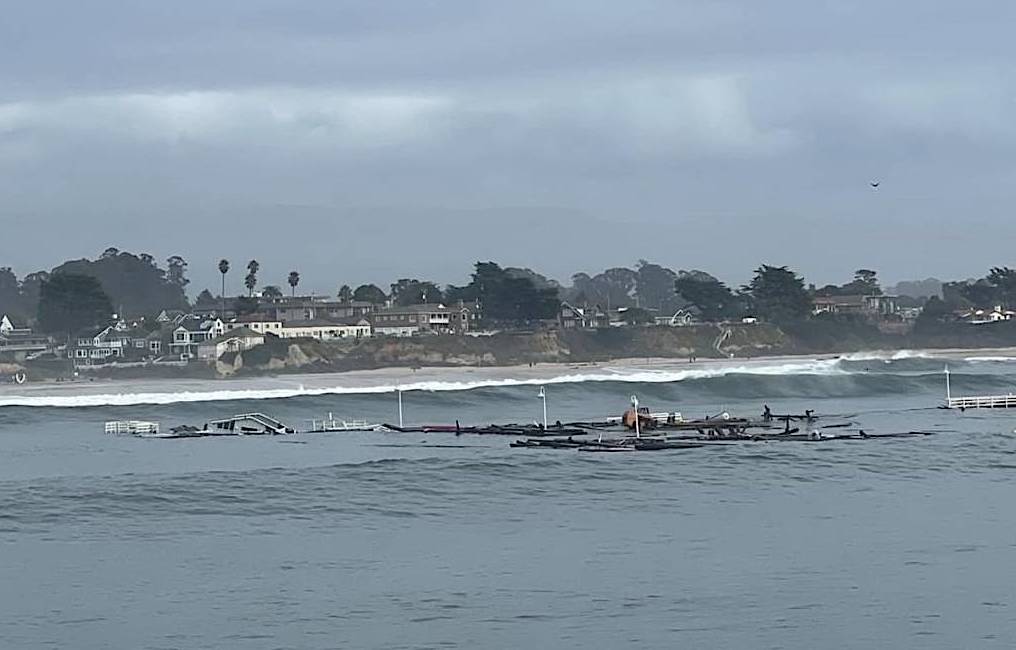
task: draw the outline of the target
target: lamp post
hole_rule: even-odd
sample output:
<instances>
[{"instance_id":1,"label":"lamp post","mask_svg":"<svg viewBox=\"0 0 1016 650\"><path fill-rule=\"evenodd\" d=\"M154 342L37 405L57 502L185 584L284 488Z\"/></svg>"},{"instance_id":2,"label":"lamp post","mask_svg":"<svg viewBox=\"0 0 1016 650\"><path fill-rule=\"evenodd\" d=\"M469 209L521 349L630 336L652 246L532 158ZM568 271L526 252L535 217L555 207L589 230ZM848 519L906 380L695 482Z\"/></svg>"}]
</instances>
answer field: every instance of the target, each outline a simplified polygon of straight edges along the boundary
<instances>
[{"instance_id":1,"label":"lamp post","mask_svg":"<svg viewBox=\"0 0 1016 650\"><path fill-rule=\"evenodd\" d=\"M541 386L538 396L542 400L543 412L543 429L545 433L547 431L548 423L547 411L546 394L545 387Z\"/></svg>"},{"instance_id":2,"label":"lamp post","mask_svg":"<svg viewBox=\"0 0 1016 650\"><path fill-rule=\"evenodd\" d=\"M404 427L403 414L403 402L401 385L397 385L397 389L398 403L398 407L399 427L402 428Z\"/></svg>"},{"instance_id":3,"label":"lamp post","mask_svg":"<svg viewBox=\"0 0 1016 650\"><path fill-rule=\"evenodd\" d=\"M640 415L638 410L638 406L639 402L637 396L633 394L631 397L631 404L633 409L635 421L635 428L636 438L640 438Z\"/></svg>"}]
</instances>

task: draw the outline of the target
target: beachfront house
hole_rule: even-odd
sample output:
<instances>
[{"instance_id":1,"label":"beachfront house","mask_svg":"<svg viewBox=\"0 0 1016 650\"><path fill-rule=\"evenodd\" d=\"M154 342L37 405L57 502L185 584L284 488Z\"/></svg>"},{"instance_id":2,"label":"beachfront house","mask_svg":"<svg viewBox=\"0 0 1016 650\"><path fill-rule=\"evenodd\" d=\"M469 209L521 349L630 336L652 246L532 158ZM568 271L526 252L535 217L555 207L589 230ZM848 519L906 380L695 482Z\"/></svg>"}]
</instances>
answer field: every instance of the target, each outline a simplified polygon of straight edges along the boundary
<instances>
[{"instance_id":1,"label":"beachfront house","mask_svg":"<svg viewBox=\"0 0 1016 650\"><path fill-rule=\"evenodd\" d=\"M897 297L886 295L859 295L814 296L813 300L813 313L817 315L824 313L847 315L852 314L874 318L890 316L898 313Z\"/></svg>"},{"instance_id":2,"label":"beachfront house","mask_svg":"<svg viewBox=\"0 0 1016 650\"><path fill-rule=\"evenodd\" d=\"M222 320L218 318L210 319L202 319L194 317L189 317L181 322L173 331L170 346L171 353L180 355L181 358L194 358L197 354L197 346L201 343L222 336L225 332L225 326Z\"/></svg>"},{"instance_id":3,"label":"beachfront house","mask_svg":"<svg viewBox=\"0 0 1016 650\"><path fill-rule=\"evenodd\" d=\"M49 349L50 343L48 337L34 333L30 328L17 327L7 315L3 315L0 319L0 353L6 353L5 356L12 357L18 360L22 360L29 355L41 353Z\"/></svg>"},{"instance_id":4,"label":"beachfront house","mask_svg":"<svg viewBox=\"0 0 1016 650\"><path fill-rule=\"evenodd\" d=\"M562 301L559 313L559 324L562 329L593 329L610 327L610 317L598 306L588 307L576 307Z\"/></svg>"},{"instance_id":5,"label":"beachfront house","mask_svg":"<svg viewBox=\"0 0 1016 650\"><path fill-rule=\"evenodd\" d=\"M241 352L263 344L265 340L265 334L246 327L240 327L229 331L217 337L200 342L196 347L196 355L199 360L210 361L215 361L228 352Z\"/></svg>"},{"instance_id":6,"label":"beachfront house","mask_svg":"<svg viewBox=\"0 0 1016 650\"><path fill-rule=\"evenodd\" d=\"M979 325L995 323L1014 320L1016 317L1016 311L1005 309L999 304L991 309L976 309L968 311L962 314L961 320L972 325Z\"/></svg>"},{"instance_id":7,"label":"beachfront house","mask_svg":"<svg viewBox=\"0 0 1016 650\"><path fill-rule=\"evenodd\" d=\"M372 333L372 325L366 318L355 318L338 320L299 321L284 323L282 327L276 334L282 338L311 338L324 341L344 339L356 340L370 337Z\"/></svg>"},{"instance_id":8,"label":"beachfront house","mask_svg":"<svg viewBox=\"0 0 1016 650\"><path fill-rule=\"evenodd\" d=\"M685 327L695 324L695 316L690 310L682 308L670 315L658 316L654 316L654 324L662 326L677 327Z\"/></svg>"},{"instance_id":9,"label":"beachfront house","mask_svg":"<svg viewBox=\"0 0 1016 650\"><path fill-rule=\"evenodd\" d=\"M449 307L439 303L428 303L398 307L392 307L380 310L372 315L374 335L397 336L407 336L426 333L453 334L467 334L475 317L471 310L463 305Z\"/></svg>"},{"instance_id":10,"label":"beachfront house","mask_svg":"<svg viewBox=\"0 0 1016 650\"><path fill-rule=\"evenodd\" d=\"M235 329L246 328L258 333L265 334L273 334L280 337L283 326L283 321L279 320L272 315L263 313L257 313L255 314L245 314L231 319L224 324L227 332L231 331Z\"/></svg>"},{"instance_id":11,"label":"beachfront house","mask_svg":"<svg viewBox=\"0 0 1016 650\"><path fill-rule=\"evenodd\" d=\"M119 361L131 356L144 356L144 345L141 346L141 352L134 355L134 342L139 339L144 342L148 332L128 328L122 324L117 324L103 327L97 331L87 333L77 336L70 355L76 366L87 366L102 365Z\"/></svg>"},{"instance_id":12,"label":"beachfront house","mask_svg":"<svg viewBox=\"0 0 1016 650\"><path fill-rule=\"evenodd\" d=\"M369 302L357 301L346 302L308 297L285 297L262 302L258 310L272 316L275 320L290 323L301 321L313 321L346 319L367 317L378 309L378 305Z\"/></svg>"}]
</instances>

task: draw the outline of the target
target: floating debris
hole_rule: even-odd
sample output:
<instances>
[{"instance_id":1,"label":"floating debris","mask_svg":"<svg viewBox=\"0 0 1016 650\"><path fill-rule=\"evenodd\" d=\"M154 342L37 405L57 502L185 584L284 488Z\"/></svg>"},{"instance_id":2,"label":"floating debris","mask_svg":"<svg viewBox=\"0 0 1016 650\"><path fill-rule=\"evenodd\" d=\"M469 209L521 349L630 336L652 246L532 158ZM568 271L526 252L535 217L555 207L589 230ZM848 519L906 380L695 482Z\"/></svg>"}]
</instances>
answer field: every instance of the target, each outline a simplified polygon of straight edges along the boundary
<instances>
[{"instance_id":1,"label":"floating debris","mask_svg":"<svg viewBox=\"0 0 1016 650\"><path fill-rule=\"evenodd\" d=\"M311 427L309 432L313 433L336 432L350 432L389 431L388 426L381 424L372 424L365 420L339 420L335 419L332 413L328 413L328 418L319 420L315 419L311 420Z\"/></svg>"},{"instance_id":2,"label":"floating debris","mask_svg":"<svg viewBox=\"0 0 1016 650\"><path fill-rule=\"evenodd\" d=\"M134 420L125 420L121 421L107 421L105 424L105 433L113 435L153 435L159 433L159 423L150 421Z\"/></svg>"}]
</instances>

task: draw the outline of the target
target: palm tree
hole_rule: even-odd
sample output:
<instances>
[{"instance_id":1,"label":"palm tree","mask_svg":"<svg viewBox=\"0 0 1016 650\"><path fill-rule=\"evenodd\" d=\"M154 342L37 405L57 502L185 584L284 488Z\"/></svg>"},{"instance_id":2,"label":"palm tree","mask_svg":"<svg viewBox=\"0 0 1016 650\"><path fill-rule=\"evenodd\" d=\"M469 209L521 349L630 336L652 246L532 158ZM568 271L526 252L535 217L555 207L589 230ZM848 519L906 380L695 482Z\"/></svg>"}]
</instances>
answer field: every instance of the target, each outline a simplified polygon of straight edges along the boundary
<instances>
[{"instance_id":1,"label":"palm tree","mask_svg":"<svg viewBox=\"0 0 1016 650\"><path fill-rule=\"evenodd\" d=\"M252 296L257 280L256 276L260 266L257 260L252 260L247 264L248 273L245 279L245 285L247 288L250 296Z\"/></svg>"},{"instance_id":2,"label":"palm tree","mask_svg":"<svg viewBox=\"0 0 1016 650\"><path fill-rule=\"evenodd\" d=\"M299 283L300 279L300 274L296 271L291 271L288 276L288 282L292 289L292 294L295 298L295 292L296 288Z\"/></svg>"},{"instance_id":3,"label":"palm tree","mask_svg":"<svg viewBox=\"0 0 1016 650\"><path fill-rule=\"evenodd\" d=\"M344 303L348 303L352 301L353 297L353 292L349 285L344 284L340 288L337 295L340 302Z\"/></svg>"},{"instance_id":4,"label":"palm tree","mask_svg":"<svg viewBox=\"0 0 1016 650\"><path fill-rule=\"evenodd\" d=\"M225 277L230 268L230 264L228 260L224 259L221 259L218 264L218 269L222 277L222 287L220 296L221 300L221 310L220 317L225 318Z\"/></svg>"}]
</instances>

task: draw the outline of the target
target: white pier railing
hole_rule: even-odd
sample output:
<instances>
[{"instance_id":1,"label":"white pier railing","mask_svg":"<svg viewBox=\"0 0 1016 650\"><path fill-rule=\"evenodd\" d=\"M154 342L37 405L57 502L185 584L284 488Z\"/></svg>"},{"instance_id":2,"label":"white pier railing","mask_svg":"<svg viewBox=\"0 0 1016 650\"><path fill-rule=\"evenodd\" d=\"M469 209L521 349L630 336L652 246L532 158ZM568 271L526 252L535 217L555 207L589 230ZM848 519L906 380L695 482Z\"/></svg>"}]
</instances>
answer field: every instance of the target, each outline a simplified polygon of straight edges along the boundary
<instances>
[{"instance_id":1,"label":"white pier railing","mask_svg":"<svg viewBox=\"0 0 1016 650\"><path fill-rule=\"evenodd\" d=\"M946 385L946 397L944 407L951 409L961 409L1008 408L1016 408L1016 394L1011 393L1002 395L970 396L953 397L951 393L950 374L948 367L944 370Z\"/></svg>"},{"instance_id":2,"label":"white pier railing","mask_svg":"<svg viewBox=\"0 0 1016 650\"><path fill-rule=\"evenodd\" d=\"M383 429L382 425L369 423L368 421L363 419L349 420L336 420L330 412L328 419L311 419L311 432L376 431Z\"/></svg>"},{"instance_id":3,"label":"white pier railing","mask_svg":"<svg viewBox=\"0 0 1016 650\"><path fill-rule=\"evenodd\" d=\"M159 433L159 424L155 422L131 420L125 421L109 421L105 422L105 433L113 435L150 435Z\"/></svg>"},{"instance_id":4,"label":"white pier railing","mask_svg":"<svg viewBox=\"0 0 1016 650\"><path fill-rule=\"evenodd\" d=\"M981 396L955 397L951 397L947 398L947 408L954 409L1008 408L1016 408L1016 395L1012 394L1005 395Z\"/></svg>"}]
</instances>

